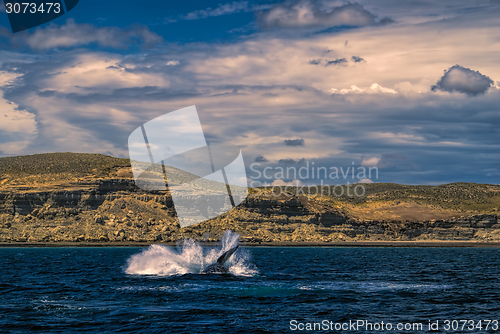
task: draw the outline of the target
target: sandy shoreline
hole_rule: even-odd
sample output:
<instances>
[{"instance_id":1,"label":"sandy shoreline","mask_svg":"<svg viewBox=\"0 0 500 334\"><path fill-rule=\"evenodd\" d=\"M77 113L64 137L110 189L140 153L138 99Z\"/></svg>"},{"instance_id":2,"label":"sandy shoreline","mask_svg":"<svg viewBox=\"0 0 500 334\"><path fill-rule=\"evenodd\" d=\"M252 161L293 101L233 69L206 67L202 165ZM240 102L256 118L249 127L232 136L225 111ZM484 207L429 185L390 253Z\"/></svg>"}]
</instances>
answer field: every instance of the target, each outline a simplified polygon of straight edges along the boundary
<instances>
[{"instance_id":1,"label":"sandy shoreline","mask_svg":"<svg viewBox=\"0 0 500 334\"><path fill-rule=\"evenodd\" d=\"M326 243L310 242L303 242L298 243L290 242L254 243L240 243L240 246L247 247L387 247L447 247L492 248L500 248L500 242L492 242L458 241L454 240L448 241L438 240L436 241L369 241L347 242L334 242ZM45 243L13 242L10 243L2 242L0 248L7 248L16 247L20 248L41 247L47 248L54 247L147 247L153 244L168 246L174 246L181 245L182 242L177 243L173 242L167 243L131 242L107 242L99 243L95 242L91 243L85 242L49 242ZM203 246L216 246L221 243L207 242L198 242Z\"/></svg>"}]
</instances>

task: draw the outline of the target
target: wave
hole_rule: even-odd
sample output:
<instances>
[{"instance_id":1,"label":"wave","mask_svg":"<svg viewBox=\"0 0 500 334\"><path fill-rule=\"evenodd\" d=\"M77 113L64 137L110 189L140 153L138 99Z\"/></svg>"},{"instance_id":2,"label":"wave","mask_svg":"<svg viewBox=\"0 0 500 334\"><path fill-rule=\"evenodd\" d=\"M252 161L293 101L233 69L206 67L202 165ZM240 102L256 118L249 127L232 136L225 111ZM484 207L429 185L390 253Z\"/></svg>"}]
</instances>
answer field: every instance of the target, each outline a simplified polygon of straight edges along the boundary
<instances>
[{"instance_id":1,"label":"wave","mask_svg":"<svg viewBox=\"0 0 500 334\"><path fill-rule=\"evenodd\" d=\"M168 276L190 274L200 274L205 267L213 263L225 252L239 244L239 235L231 231L226 231L223 235L220 249L215 248L204 250L202 246L192 239L185 239L181 247L177 248L159 245L153 245L138 254L131 256L128 260L125 273L135 275L149 275ZM255 276L258 272L256 267L250 263L250 254L247 250L239 249L225 264L231 274L238 276Z\"/></svg>"}]
</instances>

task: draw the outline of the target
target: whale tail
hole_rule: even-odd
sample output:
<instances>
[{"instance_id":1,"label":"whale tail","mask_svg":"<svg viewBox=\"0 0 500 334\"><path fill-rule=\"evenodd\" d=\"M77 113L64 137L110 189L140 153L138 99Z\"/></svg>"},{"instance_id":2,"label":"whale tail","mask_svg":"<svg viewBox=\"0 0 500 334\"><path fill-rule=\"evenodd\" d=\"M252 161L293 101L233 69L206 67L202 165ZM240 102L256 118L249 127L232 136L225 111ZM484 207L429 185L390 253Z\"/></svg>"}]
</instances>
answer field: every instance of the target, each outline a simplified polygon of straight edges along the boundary
<instances>
[{"instance_id":1,"label":"whale tail","mask_svg":"<svg viewBox=\"0 0 500 334\"><path fill-rule=\"evenodd\" d=\"M202 274L228 274L229 272L228 268L224 265L227 260L231 257L238 248L240 246L237 246L227 251L218 258L216 262L212 264L205 268L202 272Z\"/></svg>"},{"instance_id":2,"label":"whale tail","mask_svg":"<svg viewBox=\"0 0 500 334\"><path fill-rule=\"evenodd\" d=\"M217 263L221 264L223 265L234 253L237 249L238 249L239 245L229 250L223 254L218 258Z\"/></svg>"}]
</instances>

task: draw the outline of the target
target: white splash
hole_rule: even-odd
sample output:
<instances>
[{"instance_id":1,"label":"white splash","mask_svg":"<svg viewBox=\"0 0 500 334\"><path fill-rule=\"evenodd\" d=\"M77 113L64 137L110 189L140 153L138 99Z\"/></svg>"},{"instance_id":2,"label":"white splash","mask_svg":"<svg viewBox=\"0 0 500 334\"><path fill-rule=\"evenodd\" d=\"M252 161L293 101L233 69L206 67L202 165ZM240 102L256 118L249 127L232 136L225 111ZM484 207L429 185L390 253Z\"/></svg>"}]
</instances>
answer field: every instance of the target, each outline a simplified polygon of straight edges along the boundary
<instances>
[{"instance_id":1,"label":"white splash","mask_svg":"<svg viewBox=\"0 0 500 334\"><path fill-rule=\"evenodd\" d=\"M230 231L226 231L222 237L222 247L219 249L210 249L205 255L203 249L198 243L191 239L185 239L181 249L158 245L153 245L139 254L134 255L129 258L127 266L125 270L126 274L145 275L158 275L162 276L181 275L191 273L200 274L205 267L213 263L225 252L238 245L239 241L239 235ZM239 249L225 264L231 274L238 276L252 276L258 273L254 265L250 264L250 253L243 249Z\"/></svg>"}]
</instances>

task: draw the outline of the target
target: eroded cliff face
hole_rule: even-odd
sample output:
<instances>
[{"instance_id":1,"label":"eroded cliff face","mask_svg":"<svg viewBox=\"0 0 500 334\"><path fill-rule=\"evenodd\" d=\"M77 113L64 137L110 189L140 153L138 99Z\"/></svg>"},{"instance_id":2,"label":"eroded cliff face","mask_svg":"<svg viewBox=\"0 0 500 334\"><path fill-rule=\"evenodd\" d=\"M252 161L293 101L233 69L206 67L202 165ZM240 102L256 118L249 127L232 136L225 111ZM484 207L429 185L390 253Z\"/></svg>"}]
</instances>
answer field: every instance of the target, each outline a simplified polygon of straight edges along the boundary
<instances>
[{"instance_id":1,"label":"eroded cliff face","mask_svg":"<svg viewBox=\"0 0 500 334\"><path fill-rule=\"evenodd\" d=\"M224 215L198 225L180 229L172 201L168 194L147 192L138 189L130 179L106 179L85 182L73 187L57 187L49 191L40 191L30 187L0 191L0 242L93 242L97 243L118 242L173 242L187 238L203 241L218 241L224 231L230 229L239 233L243 242L254 243L281 242L318 242L420 240L500 241L500 223L498 214L479 214L445 219L409 220L371 220L356 218L352 210L344 210L324 196L299 197L291 196L271 197L250 195L244 203Z\"/></svg>"}]
</instances>

